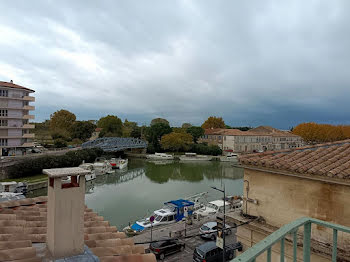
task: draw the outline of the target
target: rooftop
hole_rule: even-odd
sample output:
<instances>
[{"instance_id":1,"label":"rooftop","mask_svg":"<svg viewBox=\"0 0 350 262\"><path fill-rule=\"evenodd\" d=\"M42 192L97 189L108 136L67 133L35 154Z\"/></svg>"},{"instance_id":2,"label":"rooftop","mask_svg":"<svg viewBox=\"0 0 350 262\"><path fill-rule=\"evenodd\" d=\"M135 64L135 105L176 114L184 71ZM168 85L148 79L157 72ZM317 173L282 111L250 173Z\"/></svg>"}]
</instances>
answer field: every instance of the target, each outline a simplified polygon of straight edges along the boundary
<instances>
[{"instance_id":1,"label":"rooftop","mask_svg":"<svg viewBox=\"0 0 350 262\"><path fill-rule=\"evenodd\" d=\"M43 261L45 252L37 248L39 244L46 242L47 222L47 197L30 198L12 201L0 202L0 261L33 262ZM145 254L145 250L143 246L135 246L133 238L126 238L125 232L119 232L115 226L111 226L108 221L104 221L104 218L85 206L84 219L84 234L85 244L99 258L101 262L127 262L131 261L146 262L155 262L156 260L153 254Z\"/></svg>"},{"instance_id":2,"label":"rooftop","mask_svg":"<svg viewBox=\"0 0 350 262\"><path fill-rule=\"evenodd\" d=\"M213 129L206 129L205 132L206 135L216 135L237 136L289 136L298 137L298 136L289 131L285 131L279 130L275 128L267 126L259 126L259 127L246 131L242 131L238 129L219 129L221 128Z\"/></svg>"},{"instance_id":3,"label":"rooftop","mask_svg":"<svg viewBox=\"0 0 350 262\"><path fill-rule=\"evenodd\" d=\"M342 141L334 142L292 149L266 152L262 153L243 155L239 158L241 164L248 167L253 166L262 167L266 169L284 171L300 174L314 176L326 176L331 178L344 179L350 179L350 140L346 140Z\"/></svg>"},{"instance_id":4,"label":"rooftop","mask_svg":"<svg viewBox=\"0 0 350 262\"><path fill-rule=\"evenodd\" d=\"M7 87L12 88L23 89L27 91L34 92L35 92L34 90L18 85L11 82L8 82L0 81L0 87Z\"/></svg>"}]
</instances>

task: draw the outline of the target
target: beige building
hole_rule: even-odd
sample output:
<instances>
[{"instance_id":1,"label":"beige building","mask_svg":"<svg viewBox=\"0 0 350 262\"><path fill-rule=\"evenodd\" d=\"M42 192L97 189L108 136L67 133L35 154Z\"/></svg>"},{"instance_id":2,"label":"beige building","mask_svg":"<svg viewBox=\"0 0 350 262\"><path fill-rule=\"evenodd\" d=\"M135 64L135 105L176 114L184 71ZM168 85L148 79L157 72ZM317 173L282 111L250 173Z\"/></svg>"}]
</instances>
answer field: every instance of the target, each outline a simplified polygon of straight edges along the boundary
<instances>
[{"instance_id":1,"label":"beige building","mask_svg":"<svg viewBox=\"0 0 350 262\"><path fill-rule=\"evenodd\" d=\"M256 217L260 217L260 222L255 222L238 228L237 237L244 247L244 251L251 247L282 226L302 217L310 217L345 226L350 227L350 140L336 142L297 149L246 155L240 157L240 161L244 169L244 200L243 213ZM330 257L332 242L332 230L319 226L312 226L311 245L313 251L311 261L330 261ZM350 234L338 232L338 261L350 261ZM292 261L292 242L286 238L286 249L285 261ZM231 213L228 219L238 224L248 220L243 215ZM280 250L279 243L272 247L272 261L280 261ZM298 261L302 261L303 251L300 245L298 251ZM298 231L298 238L302 244L302 230ZM266 257L262 254L257 261L266 261Z\"/></svg>"},{"instance_id":2,"label":"beige building","mask_svg":"<svg viewBox=\"0 0 350 262\"><path fill-rule=\"evenodd\" d=\"M30 129L34 129L34 125L29 122L30 120L34 119L34 115L29 113L36 108L29 103L35 101L35 97L29 95L36 91L14 84L11 79L11 82L4 82L0 81L0 155L5 156L12 155L21 155L26 152L26 148L33 147L34 134L30 133Z\"/></svg>"},{"instance_id":3,"label":"beige building","mask_svg":"<svg viewBox=\"0 0 350 262\"><path fill-rule=\"evenodd\" d=\"M209 144L217 144L223 151L230 152L258 152L284 149L301 147L304 144L302 138L288 131L283 131L267 126L261 126L247 131L243 131L236 129L206 129L204 135L200 138L199 142L205 142Z\"/></svg>"}]
</instances>

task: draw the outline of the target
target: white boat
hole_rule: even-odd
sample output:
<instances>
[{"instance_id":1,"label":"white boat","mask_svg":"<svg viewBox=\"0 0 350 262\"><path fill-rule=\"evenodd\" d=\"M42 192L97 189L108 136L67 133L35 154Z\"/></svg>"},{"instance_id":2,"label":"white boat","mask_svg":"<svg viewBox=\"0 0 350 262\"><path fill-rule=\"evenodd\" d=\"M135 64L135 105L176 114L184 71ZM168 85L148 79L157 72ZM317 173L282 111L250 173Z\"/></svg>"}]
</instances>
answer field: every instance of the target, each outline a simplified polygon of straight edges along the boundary
<instances>
[{"instance_id":1,"label":"white boat","mask_svg":"<svg viewBox=\"0 0 350 262\"><path fill-rule=\"evenodd\" d=\"M174 160L174 156L169 154L163 153L156 153L154 154L150 154L146 156L147 159L154 160Z\"/></svg>"},{"instance_id":2,"label":"white boat","mask_svg":"<svg viewBox=\"0 0 350 262\"><path fill-rule=\"evenodd\" d=\"M96 170L96 175L104 175L102 174L112 173L112 167L109 161L108 161L104 158L99 157L101 158L96 158L96 159L93 165L95 172Z\"/></svg>"},{"instance_id":3,"label":"white boat","mask_svg":"<svg viewBox=\"0 0 350 262\"><path fill-rule=\"evenodd\" d=\"M128 159L118 159L116 162L116 168L119 169L123 169L127 167L128 165Z\"/></svg>"},{"instance_id":4,"label":"white boat","mask_svg":"<svg viewBox=\"0 0 350 262\"><path fill-rule=\"evenodd\" d=\"M234 211L242 208L242 204L240 199L239 201L234 203L234 204L228 201L225 201L221 199L222 200L217 200L209 202L208 204L198 209L194 212L194 217L196 218L200 217L204 217L221 213L223 213L224 209L224 204L225 206L225 210L226 212L230 211Z\"/></svg>"},{"instance_id":5,"label":"white boat","mask_svg":"<svg viewBox=\"0 0 350 262\"><path fill-rule=\"evenodd\" d=\"M220 161L225 162L238 162L238 155L234 153L230 152L232 153L229 153L228 155L220 157Z\"/></svg>"},{"instance_id":6,"label":"white boat","mask_svg":"<svg viewBox=\"0 0 350 262\"><path fill-rule=\"evenodd\" d=\"M4 192L3 192L1 193L0 194L0 202L15 200L18 200L23 199L26 197L21 193Z\"/></svg>"},{"instance_id":7,"label":"white boat","mask_svg":"<svg viewBox=\"0 0 350 262\"><path fill-rule=\"evenodd\" d=\"M86 181L90 181L96 179L96 174L94 168L94 164L90 163L84 163L80 165L79 166L79 167L90 171L90 174L86 175L85 174L85 179Z\"/></svg>"},{"instance_id":8,"label":"white boat","mask_svg":"<svg viewBox=\"0 0 350 262\"><path fill-rule=\"evenodd\" d=\"M198 155L195 153L185 153L185 155L182 155L178 158L180 158L180 161L208 161L212 160L213 157L212 156L202 155Z\"/></svg>"},{"instance_id":9,"label":"white boat","mask_svg":"<svg viewBox=\"0 0 350 262\"><path fill-rule=\"evenodd\" d=\"M25 194L27 193L27 184L22 182L18 182L18 183L14 181L10 181L12 182L0 182L0 192L18 193Z\"/></svg>"}]
</instances>

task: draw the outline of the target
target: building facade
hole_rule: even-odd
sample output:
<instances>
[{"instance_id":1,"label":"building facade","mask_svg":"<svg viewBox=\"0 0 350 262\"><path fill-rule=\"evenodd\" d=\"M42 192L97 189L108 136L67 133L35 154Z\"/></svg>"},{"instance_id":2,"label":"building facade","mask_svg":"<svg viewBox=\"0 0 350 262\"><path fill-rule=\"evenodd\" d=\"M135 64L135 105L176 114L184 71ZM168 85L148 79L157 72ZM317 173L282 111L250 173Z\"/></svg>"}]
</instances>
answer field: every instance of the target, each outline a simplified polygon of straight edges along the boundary
<instances>
[{"instance_id":1,"label":"building facade","mask_svg":"<svg viewBox=\"0 0 350 262\"><path fill-rule=\"evenodd\" d=\"M199 141L217 145L224 151L229 152L257 152L295 148L300 147L304 145L302 138L287 131L283 131L270 127L261 126L247 131L243 131L236 129L206 129L204 136L201 137Z\"/></svg>"},{"instance_id":2,"label":"building facade","mask_svg":"<svg viewBox=\"0 0 350 262\"><path fill-rule=\"evenodd\" d=\"M34 119L34 115L29 113L35 109L30 103L35 101L35 98L30 95L36 91L17 85L12 82L4 82L0 81L0 154L3 156L25 155L26 149L34 146L33 140L34 138L34 133L30 133L30 129L34 129L35 125L30 123L30 120Z\"/></svg>"},{"instance_id":3,"label":"building facade","mask_svg":"<svg viewBox=\"0 0 350 262\"><path fill-rule=\"evenodd\" d=\"M259 217L259 221L238 228L237 233L238 241L241 241L244 247L244 251L251 247L282 226L302 217L309 217L344 226L350 227L350 171L350 140L295 149L246 155L240 157L240 162L244 169L244 197L243 214L233 214L228 218L233 222L239 224L245 221L247 217ZM311 261L331 261L332 229L314 225L312 229L312 250ZM350 261L350 234L339 232L338 237L338 261ZM285 241L285 261L292 261L293 253L291 238ZM280 261L280 247L278 242L272 248L272 261ZM303 261L303 247L299 245L297 253L299 261ZM266 261L266 254L259 257L256 261ZM303 240L303 231L299 230L298 239Z\"/></svg>"}]
</instances>

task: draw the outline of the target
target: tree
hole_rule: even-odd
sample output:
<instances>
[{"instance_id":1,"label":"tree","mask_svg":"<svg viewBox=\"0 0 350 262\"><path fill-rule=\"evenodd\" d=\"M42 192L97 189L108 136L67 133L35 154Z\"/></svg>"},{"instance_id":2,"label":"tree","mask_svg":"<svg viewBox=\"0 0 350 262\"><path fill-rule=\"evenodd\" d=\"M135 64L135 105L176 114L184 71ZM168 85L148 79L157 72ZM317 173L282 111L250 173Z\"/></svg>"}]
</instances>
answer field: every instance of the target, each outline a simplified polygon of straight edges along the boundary
<instances>
[{"instance_id":1,"label":"tree","mask_svg":"<svg viewBox=\"0 0 350 262\"><path fill-rule=\"evenodd\" d=\"M51 131L59 131L68 132L75 121L76 120L76 116L72 113L66 110L62 110L64 109L57 111L50 115L50 127Z\"/></svg>"},{"instance_id":2,"label":"tree","mask_svg":"<svg viewBox=\"0 0 350 262\"><path fill-rule=\"evenodd\" d=\"M123 124L121 120L121 119L116 116L110 115L108 115L105 117L100 118L98 122L97 121L97 126L100 128L102 128L102 131L100 133L100 137L104 137L106 134L110 134L108 135L111 136L121 137L123 133Z\"/></svg>"},{"instance_id":3,"label":"tree","mask_svg":"<svg viewBox=\"0 0 350 262\"><path fill-rule=\"evenodd\" d=\"M221 117L210 116L202 125L201 127L205 129L216 128L224 128L226 127L225 123Z\"/></svg>"},{"instance_id":4,"label":"tree","mask_svg":"<svg viewBox=\"0 0 350 262\"><path fill-rule=\"evenodd\" d=\"M181 127L172 127L173 132L178 133L186 133L186 129Z\"/></svg>"},{"instance_id":5,"label":"tree","mask_svg":"<svg viewBox=\"0 0 350 262\"><path fill-rule=\"evenodd\" d=\"M145 133L146 138L149 143L152 144L153 149L157 152L160 148L160 144L159 143L163 135L168 134L172 132L172 130L168 124L162 123L156 123L158 124L150 125L152 126L146 128Z\"/></svg>"},{"instance_id":6,"label":"tree","mask_svg":"<svg viewBox=\"0 0 350 262\"><path fill-rule=\"evenodd\" d=\"M202 136L204 135L204 129L202 127L190 126L192 127L187 128L186 132L192 135L194 142L197 143L198 139Z\"/></svg>"},{"instance_id":7,"label":"tree","mask_svg":"<svg viewBox=\"0 0 350 262\"><path fill-rule=\"evenodd\" d=\"M85 141L89 138L90 138L92 134L96 127L92 122L88 121L76 121L71 127L71 137L74 139L79 139L83 141Z\"/></svg>"},{"instance_id":8,"label":"tree","mask_svg":"<svg viewBox=\"0 0 350 262\"><path fill-rule=\"evenodd\" d=\"M165 123L163 124L169 125L169 123L166 119L160 118L156 118L152 120L150 126L151 126L158 123Z\"/></svg>"},{"instance_id":9,"label":"tree","mask_svg":"<svg viewBox=\"0 0 350 262\"><path fill-rule=\"evenodd\" d=\"M189 123L183 123L182 126L182 128L187 129L191 127L192 125Z\"/></svg>"},{"instance_id":10,"label":"tree","mask_svg":"<svg viewBox=\"0 0 350 262\"><path fill-rule=\"evenodd\" d=\"M191 135L187 133L177 133L173 132L169 134L167 134L162 136L161 141L161 145L164 150L176 151L177 153L179 150L183 151L187 151L189 150L192 143L193 143L193 139Z\"/></svg>"}]
</instances>

